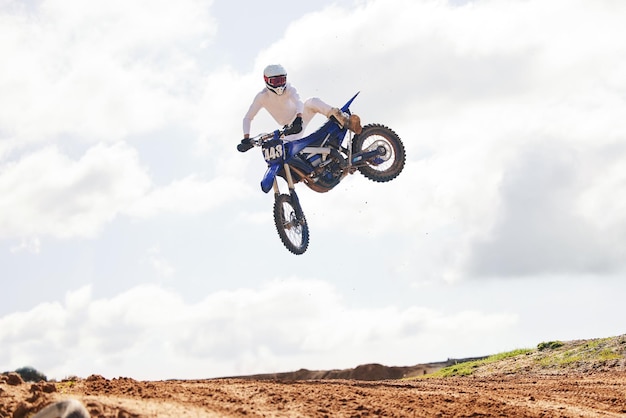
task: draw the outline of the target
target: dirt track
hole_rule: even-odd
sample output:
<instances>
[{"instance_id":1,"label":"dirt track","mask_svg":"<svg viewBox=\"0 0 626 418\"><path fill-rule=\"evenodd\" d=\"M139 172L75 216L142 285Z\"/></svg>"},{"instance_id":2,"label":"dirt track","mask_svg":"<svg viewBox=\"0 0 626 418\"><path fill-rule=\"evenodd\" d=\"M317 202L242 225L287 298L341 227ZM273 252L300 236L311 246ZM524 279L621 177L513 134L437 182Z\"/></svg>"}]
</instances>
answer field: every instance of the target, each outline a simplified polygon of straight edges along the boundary
<instances>
[{"instance_id":1,"label":"dirt track","mask_svg":"<svg viewBox=\"0 0 626 418\"><path fill-rule=\"evenodd\" d=\"M626 371L607 371L598 373L556 375L528 374L412 380L391 380L372 382L348 380L284 381L230 379L212 380L142 382L127 378L108 380L96 375L76 382L10 384L6 381L0 383L0 417L27 417L52 401L71 397L81 400L87 407L93 417L280 417L481 417L494 416L519 417L626 417Z\"/></svg>"}]
</instances>

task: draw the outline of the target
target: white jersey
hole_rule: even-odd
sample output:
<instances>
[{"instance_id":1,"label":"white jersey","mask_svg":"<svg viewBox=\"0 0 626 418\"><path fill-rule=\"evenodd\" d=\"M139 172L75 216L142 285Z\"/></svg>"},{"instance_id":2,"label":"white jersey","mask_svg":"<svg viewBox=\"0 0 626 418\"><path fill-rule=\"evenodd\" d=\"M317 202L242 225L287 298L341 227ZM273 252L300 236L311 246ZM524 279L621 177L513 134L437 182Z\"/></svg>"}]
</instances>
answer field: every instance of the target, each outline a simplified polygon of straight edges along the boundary
<instances>
[{"instance_id":1,"label":"white jersey","mask_svg":"<svg viewBox=\"0 0 626 418\"><path fill-rule=\"evenodd\" d=\"M243 131L244 135L250 134L251 123L261 108L265 108L278 124L282 126L291 124L297 114L303 112L304 105L300 98L296 89L288 83L287 84L284 93L279 95L265 88L256 95L250 107L243 120Z\"/></svg>"}]
</instances>

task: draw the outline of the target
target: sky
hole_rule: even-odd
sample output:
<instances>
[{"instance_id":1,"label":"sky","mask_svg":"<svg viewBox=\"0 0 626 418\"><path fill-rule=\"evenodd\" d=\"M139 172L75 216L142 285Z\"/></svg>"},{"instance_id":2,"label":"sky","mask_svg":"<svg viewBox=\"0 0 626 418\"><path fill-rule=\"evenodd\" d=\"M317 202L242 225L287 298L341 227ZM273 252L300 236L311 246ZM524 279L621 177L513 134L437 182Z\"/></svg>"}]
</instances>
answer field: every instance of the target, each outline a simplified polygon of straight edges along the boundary
<instances>
[{"instance_id":1,"label":"sky","mask_svg":"<svg viewBox=\"0 0 626 418\"><path fill-rule=\"evenodd\" d=\"M95 374L146 380L208 378L263 373L351 368L366 363L402 366L530 348L544 341L598 338L624 334L623 296L626 292L626 115L626 2L613 0L322 0L314 2L215 0L93 0L0 0L0 372L30 365L52 379ZM318 97L338 107L360 91L351 108L366 123L381 123L396 131L406 146L406 165L401 175L389 183L377 184L356 173L324 195L298 185L297 189L311 231L308 252L297 257L284 249L273 226L272 197L259 189L266 165L257 149L241 155L235 148L242 136L242 119L256 93L263 89L262 69L273 63L281 63L302 98ZM252 123L253 134L275 130L276 124L263 110ZM308 130L325 120L317 115Z\"/></svg>"}]
</instances>

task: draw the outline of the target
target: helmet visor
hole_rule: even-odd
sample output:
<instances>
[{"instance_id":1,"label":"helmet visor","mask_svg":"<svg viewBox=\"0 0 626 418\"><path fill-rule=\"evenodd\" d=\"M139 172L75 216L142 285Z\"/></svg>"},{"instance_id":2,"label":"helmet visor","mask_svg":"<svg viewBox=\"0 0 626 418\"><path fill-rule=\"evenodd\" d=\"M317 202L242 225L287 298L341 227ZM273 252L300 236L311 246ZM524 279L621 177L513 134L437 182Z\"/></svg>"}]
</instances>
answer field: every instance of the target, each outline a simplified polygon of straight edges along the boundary
<instances>
[{"instance_id":1,"label":"helmet visor","mask_svg":"<svg viewBox=\"0 0 626 418\"><path fill-rule=\"evenodd\" d=\"M266 83L271 86L274 87L282 87L286 85L286 81L287 79L286 75L277 75L279 76L265 77L265 79Z\"/></svg>"}]
</instances>

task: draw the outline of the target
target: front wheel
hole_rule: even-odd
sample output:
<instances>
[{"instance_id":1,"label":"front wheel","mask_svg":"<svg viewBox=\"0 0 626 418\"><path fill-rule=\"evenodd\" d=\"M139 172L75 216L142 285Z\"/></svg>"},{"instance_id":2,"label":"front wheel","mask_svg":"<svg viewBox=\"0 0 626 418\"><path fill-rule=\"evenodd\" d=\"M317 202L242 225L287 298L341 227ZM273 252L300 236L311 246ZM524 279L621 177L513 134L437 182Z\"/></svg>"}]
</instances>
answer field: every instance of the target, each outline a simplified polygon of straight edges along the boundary
<instances>
[{"instance_id":1,"label":"front wheel","mask_svg":"<svg viewBox=\"0 0 626 418\"><path fill-rule=\"evenodd\" d=\"M274 219L277 231L281 240L287 249L294 254L298 255L302 254L306 251L309 241L309 232L308 225L297 200L286 194L281 194L276 197L274 205ZM297 215L298 212L302 214L299 218Z\"/></svg>"},{"instance_id":2,"label":"front wheel","mask_svg":"<svg viewBox=\"0 0 626 418\"><path fill-rule=\"evenodd\" d=\"M379 155L371 158L358 168L362 175L371 180L377 182L387 182L393 179L399 175L403 169L405 164L405 151L404 146L398 135L392 129L380 124L369 124L363 127L362 133L355 137L353 148L354 153L365 151L379 150Z\"/></svg>"}]
</instances>

